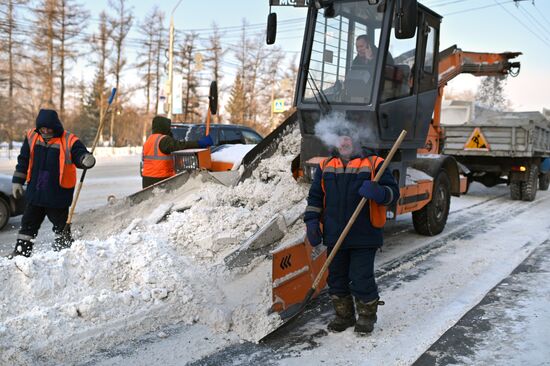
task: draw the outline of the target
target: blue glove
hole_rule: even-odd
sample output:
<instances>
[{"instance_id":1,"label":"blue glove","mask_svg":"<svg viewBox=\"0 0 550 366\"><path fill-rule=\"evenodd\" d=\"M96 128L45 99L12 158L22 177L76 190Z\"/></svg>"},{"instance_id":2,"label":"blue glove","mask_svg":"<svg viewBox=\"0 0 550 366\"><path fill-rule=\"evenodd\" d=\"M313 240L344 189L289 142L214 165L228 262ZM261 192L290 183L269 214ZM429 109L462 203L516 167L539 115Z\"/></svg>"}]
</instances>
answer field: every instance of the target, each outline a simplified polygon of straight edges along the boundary
<instances>
[{"instance_id":1,"label":"blue glove","mask_svg":"<svg viewBox=\"0 0 550 366\"><path fill-rule=\"evenodd\" d=\"M209 134L197 140L200 148L205 148L213 145L213 141Z\"/></svg>"},{"instance_id":2,"label":"blue glove","mask_svg":"<svg viewBox=\"0 0 550 366\"><path fill-rule=\"evenodd\" d=\"M306 232L307 238L310 244L314 247L319 245L322 241L322 234L320 229L319 222L318 220L309 220L306 224Z\"/></svg>"},{"instance_id":3,"label":"blue glove","mask_svg":"<svg viewBox=\"0 0 550 366\"><path fill-rule=\"evenodd\" d=\"M366 199L370 199L374 201L379 204L381 204L385 201L386 195L386 191L384 187L378 184L378 182L374 182L369 180L365 180L357 193Z\"/></svg>"}]
</instances>

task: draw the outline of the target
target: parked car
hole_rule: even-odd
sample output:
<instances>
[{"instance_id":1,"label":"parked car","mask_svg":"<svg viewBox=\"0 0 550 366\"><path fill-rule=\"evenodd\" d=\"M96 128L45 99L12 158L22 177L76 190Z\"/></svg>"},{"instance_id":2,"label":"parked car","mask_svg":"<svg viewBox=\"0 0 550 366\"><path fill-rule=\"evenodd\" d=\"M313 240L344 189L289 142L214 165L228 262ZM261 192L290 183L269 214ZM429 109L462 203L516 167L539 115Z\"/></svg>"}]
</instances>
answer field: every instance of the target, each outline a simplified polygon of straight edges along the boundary
<instances>
[{"instance_id":1,"label":"parked car","mask_svg":"<svg viewBox=\"0 0 550 366\"><path fill-rule=\"evenodd\" d=\"M8 222L10 217L19 215L23 213L25 205L25 201L24 198L19 199L15 199L12 195L12 177L8 175L4 174L0 174L0 231L6 226Z\"/></svg>"},{"instance_id":2,"label":"parked car","mask_svg":"<svg viewBox=\"0 0 550 366\"><path fill-rule=\"evenodd\" d=\"M242 125L226 124L210 124L210 135L212 138L214 143L214 147L227 144L258 144L263 138L260 134L251 128ZM187 141L197 141L205 135L206 124L172 123L171 131L175 139Z\"/></svg>"},{"instance_id":3,"label":"parked car","mask_svg":"<svg viewBox=\"0 0 550 366\"><path fill-rule=\"evenodd\" d=\"M224 171L237 169L246 153L263 140L263 137L257 132L251 128L240 125L216 124L210 124L210 135L213 141L213 145L210 151L211 155L207 160L211 162L208 168L213 171ZM177 123L172 125L172 133L175 139L185 141L196 141L205 135L205 124L187 124ZM198 157L199 152L173 152L174 166L177 172L196 169L200 166L199 161L202 159Z\"/></svg>"}]
</instances>

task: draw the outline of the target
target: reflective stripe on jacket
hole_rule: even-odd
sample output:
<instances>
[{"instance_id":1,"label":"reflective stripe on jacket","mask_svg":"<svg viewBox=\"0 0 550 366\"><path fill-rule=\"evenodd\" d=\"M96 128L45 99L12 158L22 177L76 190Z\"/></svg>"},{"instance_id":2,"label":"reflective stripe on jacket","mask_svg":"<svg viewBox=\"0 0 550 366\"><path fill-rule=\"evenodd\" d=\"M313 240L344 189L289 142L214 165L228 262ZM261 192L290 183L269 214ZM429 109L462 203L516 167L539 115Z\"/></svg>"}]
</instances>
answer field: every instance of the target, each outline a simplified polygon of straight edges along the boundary
<instances>
[{"instance_id":1,"label":"reflective stripe on jacket","mask_svg":"<svg viewBox=\"0 0 550 366\"><path fill-rule=\"evenodd\" d=\"M34 157L34 147L38 144L50 148L59 149L59 183L62 188L70 189L75 187L77 178L76 167L72 161L71 150L74 144L78 139L74 134L64 131L61 137L53 137L46 142L36 130L29 130L27 133L27 140L29 144L30 153L27 171L26 180L27 185L31 179Z\"/></svg>"},{"instance_id":2,"label":"reflective stripe on jacket","mask_svg":"<svg viewBox=\"0 0 550 366\"><path fill-rule=\"evenodd\" d=\"M338 174L346 173L351 174L358 174L364 172L370 173L370 180L374 180L376 170L377 170L384 160L383 158L377 156L373 156L362 159L354 159L350 161L346 167L345 167L340 159L328 158L321 162L320 166L324 176L329 171ZM370 199L369 202L369 216L372 226L376 228L382 228L386 222L386 206L378 204ZM326 197L324 178L321 181L321 186ZM389 194L391 195L392 191L388 190ZM393 199L389 199L390 203Z\"/></svg>"},{"instance_id":3,"label":"reflective stripe on jacket","mask_svg":"<svg viewBox=\"0 0 550 366\"><path fill-rule=\"evenodd\" d=\"M365 152L359 157L353 157L346 166L339 157L334 157L321 163L315 173L308 197L306 210L304 214L304 221L317 220L323 224L323 242L330 247L335 244L362 198L358 192L364 181L373 179L375 173L380 167L383 159ZM343 243L343 248L376 248L383 245L383 232L381 228L372 224L370 216L375 215L370 212L372 205L368 202L356 219ZM395 203L399 197L399 186L389 170L385 170L378 183L386 190L386 198L382 205L389 206ZM371 169L373 164L376 169Z\"/></svg>"},{"instance_id":4,"label":"reflective stripe on jacket","mask_svg":"<svg viewBox=\"0 0 550 366\"><path fill-rule=\"evenodd\" d=\"M143 164L142 176L147 177L162 178L174 176L175 172L171 155L163 153L159 147L160 141L168 135L158 134L152 134L146 141L143 148L142 158Z\"/></svg>"}]
</instances>

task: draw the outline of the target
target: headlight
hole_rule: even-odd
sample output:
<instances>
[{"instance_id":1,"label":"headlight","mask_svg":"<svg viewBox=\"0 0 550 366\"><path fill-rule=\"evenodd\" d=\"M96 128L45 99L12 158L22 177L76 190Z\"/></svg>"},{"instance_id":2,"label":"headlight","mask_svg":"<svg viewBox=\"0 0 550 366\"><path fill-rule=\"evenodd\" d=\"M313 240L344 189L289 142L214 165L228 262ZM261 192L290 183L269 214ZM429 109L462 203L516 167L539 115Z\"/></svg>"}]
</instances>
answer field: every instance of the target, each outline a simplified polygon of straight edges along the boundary
<instances>
[{"instance_id":1,"label":"headlight","mask_svg":"<svg viewBox=\"0 0 550 366\"><path fill-rule=\"evenodd\" d=\"M179 173L184 170L195 170L199 169L199 165L198 158L196 154L192 152L187 153L183 153L174 154L174 165L175 171Z\"/></svg>"}]
</instances>

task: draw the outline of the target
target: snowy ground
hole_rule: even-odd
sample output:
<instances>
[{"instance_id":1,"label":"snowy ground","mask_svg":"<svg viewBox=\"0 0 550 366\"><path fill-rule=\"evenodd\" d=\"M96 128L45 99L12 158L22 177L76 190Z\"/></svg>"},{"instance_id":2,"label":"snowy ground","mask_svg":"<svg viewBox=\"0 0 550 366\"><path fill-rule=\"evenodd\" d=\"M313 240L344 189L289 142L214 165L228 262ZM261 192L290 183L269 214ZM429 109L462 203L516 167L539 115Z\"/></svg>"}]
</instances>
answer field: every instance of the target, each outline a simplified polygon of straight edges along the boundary
<instances>
[{"instance_id":1,"label":"snowy ground","mask_svg":"<svg viewBox=\"0 0 550 366\"><path fill-rule=\"evenodd\" d=\"M527 258L538 258L538 253L548 251L550 233L547 213L550 206L550 192L540 192L536 202L510 202L506 187L499 187L489 190L474 184L470 195L453 200L453 209L446 232L434 238L424 238L414 234L407 216L387 227L387 244L377 259L377 276L382 295L387 304L380 308L380 318L374 333L370 337L359 338L350 330L340 334L326 333L325 327L332 313L326 297L320 299L292 326L261 344L248 343L227 345L225 340L214 337L200 342L200 347L194 348L193 343L198 335L193 327L182 327L167 330L160 339L157 333L100 355L89 364L112 365L145 365L152 364L175 365L188 363L194 365L256 364L269 365L409 365L419 358L466 314L480 302L484 303L487 293L504 279ZM497 312L490 328L485 327L477 340L468 343L470 348L458 351L450 361L437 364L483 364L516 365L519 360L530 365L547 365L550 358L548 343L550 335L546 320L550 316L547 275L542 261L540 274L525 277L525 289L521 281L515 286L522 288L520 305L504 296L493 305ZM444 344L440 353L454 352ZM501 341L506 338L514 348L506 347ZM434 364L421 357L420 364ZM205 356L208 346L213 353ZM507 329L513 330L510 334L502 333Z\"/></svg>"},{"instance_id":2,"label":"snowy ground","mask_svg":"<svg viewBox=\"0 0 550 366\"><path fill-rule=\"evenodd\" d=\"M261 343L256 343L278 320L265 314L270 304L270 259L262 257L245 267L228 271L223 260L278 212L289 218L303 207L307 187L295 184L288 170L297 148L296 140L280 148L279 158L264 162L250 180L234 188L223 187L199 175L183 188L135 205L118 197L109 204L80 214L76 223L80 239L68 250L57 254L44 249L29 259L0 260L3 303L0 307L0 364L45 365L71 364L128 365L216 365L239 364L286 365L320 364L343 365L394 365L423 364L443 364L448 354L459 364L544 364L550 357L548 349L549 328L537 324L548 324L550 299L546 264L548 260L550 192L539 192L535 202L512 202L504 185L490 190L474 184L469 195L454 200L445 232L429 239L415 234L408 214L386 227L386 244L377 257L377 277L383 300L377 327L371 336L358 338L351 329L341 334L328 334L324 328L332 313L326 296L321 296L295 323ZM455 337L452 331L470 325L463 338L477 340L453 351L444 340ZM482 310L489 315L481 337L470 316ZM513 357L501 358L506 351L498 348L504 338L514 341ZM283 241L302 234L300 222L287 222L291 228Z\"/></svg>"}]
</instances>

